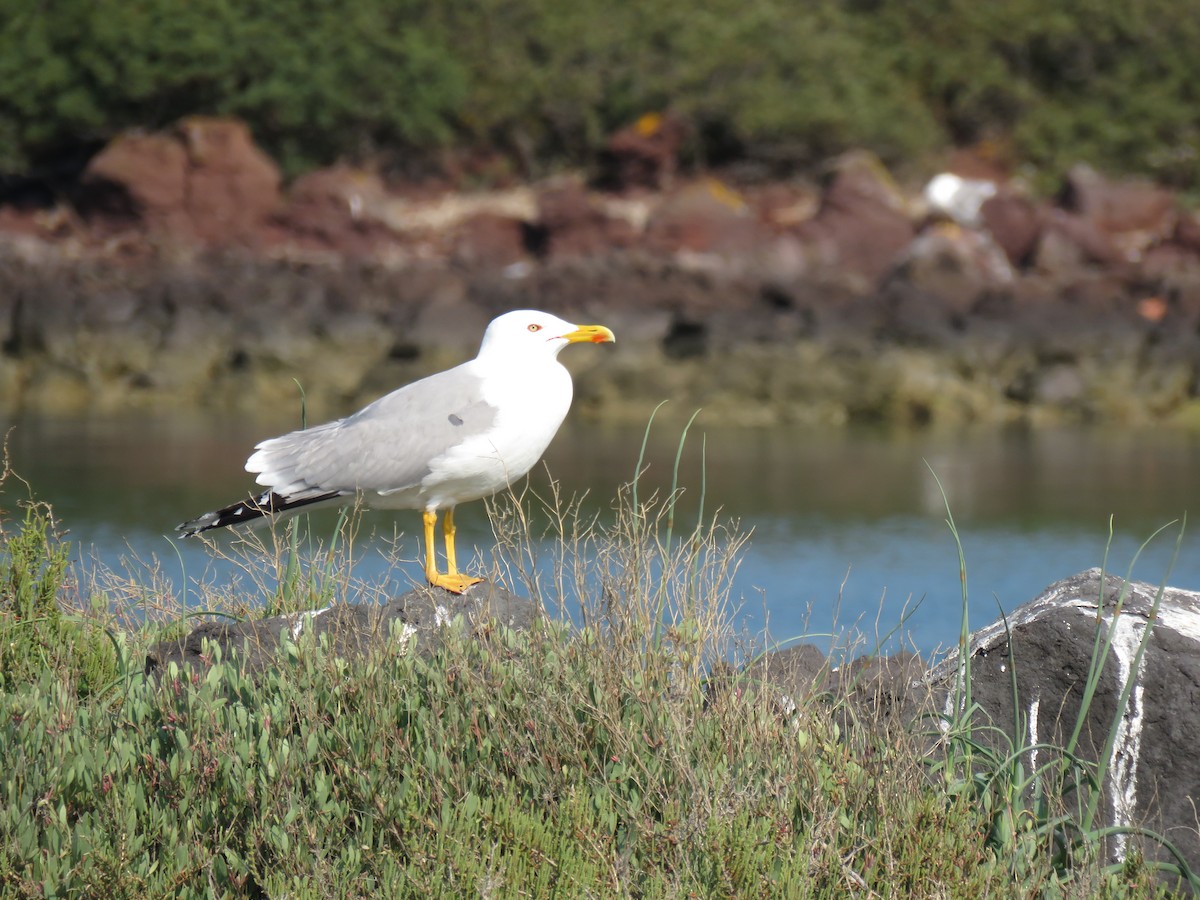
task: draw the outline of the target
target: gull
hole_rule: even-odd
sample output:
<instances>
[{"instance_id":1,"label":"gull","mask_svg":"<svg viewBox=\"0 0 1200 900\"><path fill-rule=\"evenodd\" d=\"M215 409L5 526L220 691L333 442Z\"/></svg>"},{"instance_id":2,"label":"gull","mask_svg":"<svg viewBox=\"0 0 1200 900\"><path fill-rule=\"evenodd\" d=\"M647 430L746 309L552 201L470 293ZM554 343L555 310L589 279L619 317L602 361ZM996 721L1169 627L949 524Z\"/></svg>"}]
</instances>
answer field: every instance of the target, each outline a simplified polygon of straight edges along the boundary
<instances>
[{"instance_id":1,"label":"gull","mask_svg":"<svg viewBox=\"0 0 1200 900\"><path fill-rule=\"evenodd\" d=\"M374 508L420 510L424 519L425 577L430 585L460 594L484 579L458 572L455 548L454 508L461 503L492 495L524 476L542 455L569 411L573 390L571 376L556 357L568 344L614 342L613 331L601 325L575 325L543 311L521 310L504 313L488 325L476 358L402 387L342 419L260 442L244 466L266 490L178 525L184 537L310 506L361 503ZM443 514L446 573L438 572L434 534L439 513Z\"/></svg>"}]
</instances>

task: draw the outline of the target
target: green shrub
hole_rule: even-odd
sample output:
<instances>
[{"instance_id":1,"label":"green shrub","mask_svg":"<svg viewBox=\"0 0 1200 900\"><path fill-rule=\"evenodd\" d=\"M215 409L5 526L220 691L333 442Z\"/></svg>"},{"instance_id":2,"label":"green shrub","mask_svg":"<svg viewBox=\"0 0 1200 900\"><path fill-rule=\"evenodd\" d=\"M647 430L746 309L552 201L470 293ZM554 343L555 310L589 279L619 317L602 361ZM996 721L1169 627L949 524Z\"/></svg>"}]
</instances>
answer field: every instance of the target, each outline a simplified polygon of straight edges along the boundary
<instances>
[{"instance_id":1,"label":"green shrub","mask_svg":"<svg viewBox=\"0 0 1200 900\"><path fill-rule=\"evenodd\" d=\"M42 158L106 140L127 127L163 128L194 112L244 116L261 142L291 171L348 153L370 154L381 147L429 149L449 135L448 115L455 110L465 87L460 63L448 52L443 35L422 23L424 3L369 0L347 4L324 0L299 3L233 4L217 0L181 4L166 0L69 0L53 4L18 0L6 5L0 43L0 171L29 171Z\"/></svg>"},{"instance_id":2,"label":"green shrub","mask_svg":"<svg viewBox=\"0 0 1200 900\"><path fill-rule=\"evenodd\" d=\"M48 670L23 692L0 695L0 763L9 774L0 785L0 881L6 893L131 896L290 893L312 896L514 893L795 896L892 885L899 875L913 885L960 883L996 892L1005 882L983 854L971 810L944 802L919 781L915 759L890 754L865 768L820 709L803 710L795 721L779 716L770 704L731 693L710 704L698 682L667 686L653 672L611 672L593 642L569 641L555 629L531 636L505 635L490 646L456 644L428 663L403 655L351 667L323 656L317 648L291 647L277 670L252 683L226 661L194 675L171 669L157 686L135 676L116 708L80 701Z\"/></svg>"},{"instance_id":3,"label":"green shrub","mask_svg":"<svg viewBox=\"0 0 1200 900\"><path fill-rule=\"evenodd\" d=\"M461 37L472 89L465 122L477 141L495 141L535 159L590 160L609 133L644 113L671 108L687 116L697 128L691 150L702 157L717 158L733 153L805 165L855 145L868 145L889 160L928 150L938 132L916 95L873 60L873 52L836 0L800 4L778 0L751 5L725 0L699 6L677 0L648 4L530 0L516 5L489 0L454 4L453 31Z\"/></svg>"},{"instance_id":4,"label":"green shrub","mask_svg":"<svg viewBox=\"0 0 1200 900\"><path fill-rule=\"evenodd\" d=\"M721 0L699 6L674 0L655 3L470 0L249 3L95 0L10 0L0 12L0 174L37 174L62 157L79 157L127 127L162 128L191 113L244 116L259 141L292 172L341 157L378 158L392 165L436 162L447 149L466 153L500 149L530 173L591 163L609 133L646 112L675 108L696 125L689 152L703 163L745 158L802 167L850 147L868 148L889 162L922 161L951 144L993 139L1052 176L1081 158L1104 168L1150 174L1182 187L1195 187L1200 166L1193 94L1200 75L1200 21L1187 4L1158 0L1138 4L1060 0L984 4L961 0L766 0L752 5Z\"/></svg>"},{"instance_id":5,"label":"green shrub","mask_svg":"<svg viewBox=\"0 0 1200 900\"><path fill-rule=\"evenodd\" d=\"M1187 5L1165 0L1138 3L1023 0L992 4L955 0L910 3L903 0L855 0L881 61L913 87L956 142L996 139L1011 142L1014 155L1053 176L1081 159L1112 170L1150 174L1182 187L1195 187L1200 180L1200 161L1195 150L1200 131L1194 112L1194 88L1200 76L1200 57L1194 52L1200 37L1200 20Z\"/></svg>"},{"instance_id":6,"label":"green shrub","mask_svg":"<svg viewBox=\"0 0 1200 900\"><path fill-rule=\"evenodd\" d=\"M27 501L23 519L10 534L11 523L0 522L0 691L21 691L47 671L58 672L73 683L79 692L86 694L109 685L118 674L118 658L108 635L96 623L64 611L58 600L67 580L70 546L55 536L49 509L43 504Z\"/></svg>"}]
</instances>

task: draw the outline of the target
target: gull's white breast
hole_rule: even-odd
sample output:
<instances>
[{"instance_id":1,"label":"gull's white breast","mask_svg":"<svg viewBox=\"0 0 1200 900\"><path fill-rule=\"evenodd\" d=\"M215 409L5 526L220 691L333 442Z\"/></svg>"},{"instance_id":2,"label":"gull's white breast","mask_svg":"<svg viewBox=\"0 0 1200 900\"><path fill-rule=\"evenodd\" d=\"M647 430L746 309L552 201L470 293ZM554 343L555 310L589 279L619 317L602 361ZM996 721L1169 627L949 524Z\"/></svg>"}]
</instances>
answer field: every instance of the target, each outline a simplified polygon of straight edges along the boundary
<instances>
[{"instance_id":1,"label":"gull's white breast","mask_svg":"<svg viewBox=\"0 0 1200 900\"><path fill-rule=\"evenodd\" d=\"M489 495L508 487L524 476L539 460L565 418L571 404L573 389L569 372L555 359L538 359L535 364L491 365L481 372L483 401L497 410L494 424L484 433L469 437L430 462L430 471L420 484L420 505L428 509L444 508Z\"/></svg>"}]
</instances>

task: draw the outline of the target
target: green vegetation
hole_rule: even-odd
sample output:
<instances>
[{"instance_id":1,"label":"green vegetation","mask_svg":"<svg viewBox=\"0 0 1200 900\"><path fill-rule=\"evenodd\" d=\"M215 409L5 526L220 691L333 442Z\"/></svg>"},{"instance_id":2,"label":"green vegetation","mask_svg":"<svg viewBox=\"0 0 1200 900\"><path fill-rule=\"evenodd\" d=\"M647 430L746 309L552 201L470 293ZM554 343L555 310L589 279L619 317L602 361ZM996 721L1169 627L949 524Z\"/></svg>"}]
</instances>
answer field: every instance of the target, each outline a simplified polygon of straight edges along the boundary
<instances>
[{"instance_id":1,"label":"green vegetation","mask_svg":"<svg viewBox=\"0 0 1200 900\"><path fill-rule=\"evenodd\" d=\"M746 159L795 168L851 147L872 149L889 163L918 161L955 143L992 140L1002 154L1053 172L1082 159L1104 168L1149 174L1194 189L1200 172L1194 86L1200 81L1200 21L1188 4L1159 0L1138 3L1054 1L983 4L962 0L841 0L687 3L676 0L655 3L468 0L370 0L232 4L221 0L180 4L167 0L10 0L0 12L0 174L42 176L127 128L162 128L189 114L231 114L246 118L259 141L292 172L340 158L377 158L392 166L434 165L451 155L500 153L529 173L592 163L606 135L646 112L675 108L695 125L689 152L702 163Z\"/></svg>"},{"instance_id":2,"label":"green vegetation","mask_svg":"<svg viewBox=\"0 0 1200 900\"><path fill-rule=\"evenodd\" d=\"M131 127L160 128L190 114L232 114L250 121L258 140L292 166L376 147L428 147L447 136L451 114L461 106L465 85L463 70L436 30L421 26L427 19L425 4L408 2L233 4L218 0L181 4L160 0L41 3L36 0L15 0L0 15L0 170L34 169L43 155L69 154Z\"/></svg>"},{"instance_id":3,"label":"green vegetation","mask_svg":"<svg viewBox=\"0 0 1200 900\"><path fill-rule=\"evenodd\" d=\"M492 511L512 577L550 610L571 583L584 596L579 622L570 628L553 615L528 634L497 629L481 641L449 639L430 659L400 650L349 664L304 635L283 647L276 668L253 681L214 651L205 667L149 679L141 672L141 650L183 615L148 615L138 628L88 600L43 507L0 522L0 625L6 646L0 707L0 893L33 896L647 896L1010 896L1014 878L1029 895L1151 896L1154 872L1135 861L1115 872L1103 871L1085 847L1064 864L1031 841L1018 854L995 829L995 809L963 787L980 759L895 723L875 722L864 709L836 696L812 696L785 713L773 693L742 677L711 675L734 652L727 596L741 539L723 527L702 522L685 534L671 502L637 499L636 482L609 525L580 518L577 504L546 502L565 549L548 577L528 557L529 496L504 501ZM216 609L227 599L206 593L198 599ZM298 549L284 540L280 562Z\"/></svg>"},{"instance_id":4,"label":"green vegetation","mask_svg":"<svg viewBox=\"0 0 1200 900\"><path fill-rule=\"evenodd\" d=\"M7 528L0 528L3 545L0 561L0 691L22 691L49 669L62 669L70 673L76 692L86 697L110 684L117 675L114 653L121 654L120 644L109 644L115 638L82 616L69 615L60 607L59 598L68 581L68 546L51 538L52 524L48 507L30 502L15 533L10 534Z\"/></svg>"}]
</instances>

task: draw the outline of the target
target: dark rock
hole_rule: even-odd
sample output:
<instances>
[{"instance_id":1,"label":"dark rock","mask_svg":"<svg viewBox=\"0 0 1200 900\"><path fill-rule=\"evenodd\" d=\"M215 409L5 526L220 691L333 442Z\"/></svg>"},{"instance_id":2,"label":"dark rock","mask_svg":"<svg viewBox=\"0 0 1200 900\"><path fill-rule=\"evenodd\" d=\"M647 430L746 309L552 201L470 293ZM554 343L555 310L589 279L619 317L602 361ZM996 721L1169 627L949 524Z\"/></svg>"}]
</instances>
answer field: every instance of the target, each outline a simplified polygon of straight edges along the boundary
<instances>
[{"instance_id":1,"label":"dark rock","mask_svg":"<svg viewBox=\"0 0 1200 900\"><path fill-rule=\"evenodd\" d=\"M1077 754L1094 762L1100 759L1116 715L1120 693L1129 686L1131 698L1121 718L1103 787L1102 824L1133 824L1153 829L1173 840L1193 867L1200 865L1200 838L1195 829L1194 799L1200 780L1200 762L1194 752L1200 736L1200 593L1165 587L1144 655L1135 667L1137 647L1148 626L1159 586L1137 581L1124 586L1121 579L1092 569L1049 586L1041 595L1008 615L1009 638L1002 621L974 633L970 639L972 698L985 714L976 724L992 723L1011 734L1016 713L1022 717L1022 732L1016 735L1018 745L1045 742L1061 747L1067 744L1079 718L1097 632L1112 644L1101 664L1096 692L1081 728ZM1135 844L1151 859L1168 859L1152 840L1117 838L1109 841L1105 853L1114 860ZM950 698L958 660L954 654L930 671L927 682ZM1019 709L1013 709L1012 679L1015 671ZM1038 764L1048 761L1049 750L1038 752Z\"/></svg>"},{"instance_id":2,"label":"dark rock","mask_svg":"<svg viewBox=\"0 0 1200 900\"><path fill-rule=\"evenodd\" d=\"M796 231L813 249L818 262L824 267L855 275L865 282L864 287L872 286L888 273L903 250L908 247L916 232L899 192L884 167L875 158L865 154L848 154L838 161L834 175L822 197L819 209L813 218L797 226Z\"/></svg>"},{"instance_id":3,"label":"dark rock","mask_svg":"<svg viewBox=\"0 0 1200 900\"><path fill-rule=\"evenodd\" d=\"M985 201L981 206L980 215L982 226L1003 251L1013 266L1022 267L1029 263L1042 229L1042 212L1030 199L1012 191L1002 189L999 193Z\"/></svg>"},{"instance_id":4,"label":"dark rock","mask_svg":"<svg viewBox=\"0 0 1200 900\"><path fill-rule=\"evenodd\" d=\"M1172 193L1148 181L1131 179L1117 180L1108 179L1086 164L1080 163L1072 167L1067 176L1062 198L1064 208L1080 215L1108 234L1140 234L1145 236L1146 243L1169 235L1175 224L1175 199Z\"/></svg>"},{"instance_id":5,"label":"dark rock","mask_svg":"<svg viewBox=\"0 0 1200 900\"><path fill-rule=\"evenodd\" d=\"M378 217L387 199L387 192L378 176L366 171L343 166L337 166L306 173L297 178L289 190L286 205L275 219L289 239L314 248L354 256L364 256L374 251L390 237L390 232Z\"/></svg>"},{"instance_id":6,"label":"dark rock","mask_svg":"<svg viewBox=\"0 0 1200 900\"><path fill-rule=\"evenodd\" d=\"M880 324L879 333L889 340L933 346L945 346L963 332L964 310L973 300L976 291L972 290L956 297L926 290L905 280L896 280L889 283L881 293L889 300L886 314Z\"/></svg>"},{"instance_id":7,"label":"dark rock","mask_svg":"<svg viewBox=\"0 0 1200 900\"><path fill-rule=\"evenodd\" d=\"M1181 276L1193 279L1200 275L1200 253L1175 240L1154 245L1146 250L1140 261L1137 271L1142 280L1149 283L1161 283Z\"/></svg>"},{"instance_id":8,"label":"dark rock","mask_svg":"<svg viewBox=\"0 0 1200 900\"><path fill-rule=\"evenodd\" d=\"M1079 277L1061 290L1060 299L1063 304L1075 308L1083 320L1082 327L1097 330L1118 329L1137 324L1134 318L1134 304L1128 281L1119 271L1096 270Z\"/></svg>"},{"instance_id":9,"label":"dark rock","mask_svg":"<svg viewBox=\"0 0 1200 900\"><path fill-rule=\"evenodd\" d=\"M295 642L310 637L328 642L329 652L349 660L386 648L392 642L413 639L416 652L428 655L436 652L448 627L458 627L470 637L485 639L493 625L516 630L528 630L538 614L531 601L490 583L481 583L461 596L430 587L417 588L383 605L337 604L321 610L233 623L210 620L199 625L183 638L159 642L148 651L145 668L148 674L161 673L172 661L182 667L211 665L211 661L203 655L205 641L218 645L224 660L235 658L248 673L257 674L277 664L284 639Z\"/></svg>"},{"instance_id":10,"label":"dark rock","mask_svg":"<svg viewBox=\"0 0 1200 900\"><path fill-rule=\"evenodd\" d=\"M881 716L886 716L897 722L910 723L916 715L928 710L931 696L919 685L926 671L926 665L916 653L900 652L889 656L870 656L860 657L838 670L839 683L837 688L849 699Z\"/></svg>"},{"instance_id":11,"label":"dark rock","mask_svg":"<svg viewBox=\"0 0 1200 900\"><path fill-rule=\"evenodd\" d=\"M1137 355L1145 341L1145 323L1138 320L1128 296L1128 287L1102 270L1086 270L1063 285L1056 285L1052 280L1029 274L1022 275L1011 285L1011 304L1002 324L1011 354L1020 356L1032 352L1043 368L1065 361L1078 362L1126 358L1126 354ZM1090 387L1098 388L1103 395L1112 385L1106 379L1096 379L1096 373L1109 372L1110 368L1087 365L1087 379Z\"/></svg>"},{"instance_id":12,"label":"dark rock","mask_svg":"<svg viewBox=\"0 0 1200 900\"><path fill-rule=\"evenodd\" d=\"M1057 278L1023 270L1001 285L978 275L966 230L942 236L947 242L869 291L819 267L753 268L744 257L707 254L660 257L639 249L590 255L532 258L501 269L408 257L394 261L293 257L262 258L238 253L127 262L102 259L30 259L21 248L0 244L0 332L5 350L2 395L11 408L39 408L51 395L32 386L71 382L57 409L169 408L192 403L212 409L260 410L294 398L293 376L303 382L312 409L331 416L474 355L485 324L504 309L541 307L574 320L610 323L618 332L617 368L604 365L579 380L580 391L595 389L585 415L626 420L670 394L681 407L701 405L728 422L840 421L844 415L894 418L895 345L917 346L916 367L940 371L944 391L964 386L974 398L969 405L938 407L931 415L940 422L1036 419L1044 412L1119 421L1168 418L1185 400L1175 391L1172 405L1141 392L1157 370L1196 356L1200 342L1200 281L1185 268L1165 268L1156 280L1140 269L1086 266ZM1092 407L1041 409L1038 390L1042 370L1063 362L1078 364ZM147 374L152 378L135 397L124 385ZM710 366L726 353L737 365ZM581 356L567 358L570 366L587 366Z\"/></svg>"},{"instance_id":13,"label":"dark rock","mask_svg":"<svg viewBox=\"0 0 1200 900\"><path fill-rule=\"evenodd\" d=\"M796 700L809 697L826 689L830 681L831 665L824 652L813 644L799 644L765 654L743 671L751 679L769 683L787 696Z\"/></svg>"},{"instance_id":14,"label":"dark rock","mask_svg":"<svg viewBox=\"0 0 1200 900\"><path fill-rule=\"evenodd\" d=\"M405 337L417 347L435 348L466 358L478 350L480 338L490 319L488 314L468 303L460 296L444 296L441 302L429 305L417 311L411 323L404 331Z\"/></svg>"},{"instance_id":15,"label":"dark rock","mask_svg":"<svg viewBox=\"0 0 1200 900\"><path fill-rule=\"evenodd\" d=\"M1040 596L969 637L972 700L979 708L973 719L975 740L1001 751L1040 745L1024 762L1027 772L1052 761L1053 747L1065 748L1079 723L1098 634L1110 647L1100 662L1094 695L1078 729L1077 758L1094 763L1103 756L1123 691L1129 689L1129 701L1118 722L1095 827L1131 825L1152 829L1172 841L1193 868L1200 866L1200 834L1196 833L1194 799L1200 780L1200 763L1193 751L1200 741L1200 592L1161 588L1161 602L1155 611L1159 585L1129 582L1093 569L1050 585ZM933 741L940 739L931 712L952 716L960 660L955 652L928 670L914 654L860 658L840 667L814 646L800 645L763 655L735 677L722 678L715 686L762 689L783 715L822 695L850 700L848 707L834 706L853 722L875 729L930 721L922 731ZM1117 862L1136 846L1149 860L1173 861L1151 838L1108 836L1103 849L1108 861ZM1154 611L1155 620L1143 657L1135 658ZM1013 707L1014 678L1018 709Z\"/></svg>"},{"instance_id":16,"label":"dark rock","mask_svg":"<svg viewBox=\"0 0 1200 900\"><path fill-rule=\"evenodd\" d=\"M1176 223L1174 239L1178 245L1193 253L1200 254L1200 213L1193 210L1180 214Z\"/></svg>"},{"instance_id":17,"label":"dark rock","mask_svg":"<svg viewBox=\"0 0 1200 900\"><path fill-rule=\"evenodd\" d=\"M888 279L883 292L887 296L897 296L901 301L891 307L892 326L897 332L922 334L929 331L929 313L934 312L939 320L934 332L941 332L946 325L960 331L962 322L984 292L996 285L1011 282L1014 276L1005 256L985 233L949 224L928 228L911 243L901 261Z\"/></svg>"},{"instance_id":18,"label":"dark rock","mask_svg":"<svg viewBox=\"0 0 1200 900\"><path fill-rule=\"evenodd\" d=\"M1041 273L1053 278L1073 277L1080 269L1090 265L1113 266L1126 261L1126 256L1107 233L1103 231L1090 219L1061 210L1052 210L1047 213L1035 253L1034 264Z\"/></svg>"},{"instance_id":19,"label":"dark rock","mask_svg":"<svg viewBox=\"0 0 1200 900\"><path fill-rule=\"evenodd\" d=\"M631 223L608 216L579 182L569 181L545 189L538 194L538 221L543 237L539 255L547 257L571 257L597 255L633 245L636 235Z\"/></svg>"},{"instance_id":20,"label":"dark rock","mask_svg":"<svg viewBox=\"0 0 1200 900\"><path fill-rule=\"evenodd\" d=\"M608 141L600 160L602 172L599 181L606 188L617 190L644 188L662 189L670 186L678 167L678 153L688 132L687 123L678 115L668 112L644 114L633 124L614 133Z\"/></svg>"},{"instance_id":21,"label":"dark rock","mask_svg":"<svg viewBox=\"0 0 1200 900\"><path fill-rule=\"evenodd\" d=\"M687 319L678 319L673 322L670 330L663 340L663 351L669 359L684 359L702 356L706 354L709 334L707 326L703 323Z\"/></svg>"},{"instance_id":22,"label":"dark rock","mask_svg":"<svg viewBox=\"0 0 1200 900\"><path fill-rule=\"evenodd\" d=\"M768 699L784 714L790 714L801 704L822 696L848 701L846 706L834 706L843 722L864 725L876 733L909 727L916 717L932 710L932 694L923 684L926 666L917 654L903 652L890 656L862 656L840 665L814 645L801 644L767 653L745 668L732 684L766 691Z\"/></svg>"},{"instance_id":23,"label":"dark rock","mask_svg":"<svg viewBox=\"0 0 1200 900\"><path fill-rule=\"evenodd\" d=\"M740 196L718 181L710 179L690 185L666 198L652 213L646 227L644 245L654 251L668 253L683 251L718 253L747 253L758 245L763 236L762 227Z\"/></svg>"},{"instance_id":24,"label":"dark rock","mask_svg":"<svg viewBox=\"0 0 1200 900\"><path fill-rule=\"evenodd\" d=\"M467 219L460 227L453 249L453 259L464 265L490 269L503 268L529 259L526 247L526 223L513 218L492 213L479 213Z\"/></svg>"}]
</instances>

